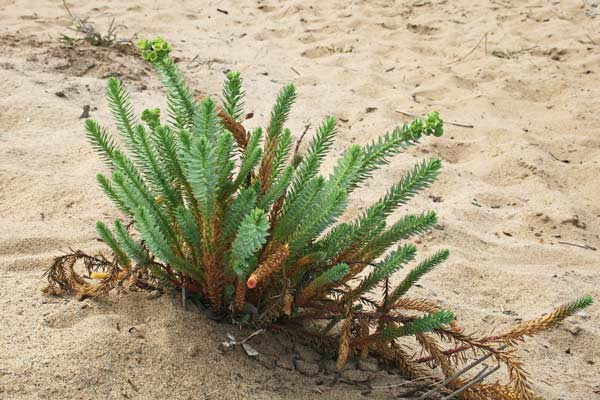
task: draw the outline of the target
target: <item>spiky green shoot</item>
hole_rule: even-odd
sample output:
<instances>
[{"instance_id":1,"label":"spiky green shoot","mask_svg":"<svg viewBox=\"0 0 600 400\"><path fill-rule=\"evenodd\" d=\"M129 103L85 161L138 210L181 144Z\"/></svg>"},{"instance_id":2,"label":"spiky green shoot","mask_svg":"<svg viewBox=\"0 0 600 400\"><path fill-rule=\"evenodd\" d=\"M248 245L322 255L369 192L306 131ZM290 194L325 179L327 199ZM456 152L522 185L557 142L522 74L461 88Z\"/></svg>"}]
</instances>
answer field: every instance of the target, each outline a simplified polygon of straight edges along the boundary
<instances>
[{"instance_id":1,"label":"spiky green shoot","mask_svg":"<svg viewBox=\"0 0 600 400\"><path fill-rule=\"evenodd\" d=\"M97 232L115 255L114 275L105 284L130 276L142 276L188 290L210 306L215 314L256 326L268 326L273 323L301 322L315 340L331 344L333 327L341 323L338 346L330 346L339 353L339 366L351 355L370 353L396 363L411 375L411 363L399 349L399 339L416 335L421 345L431 338L423 334L432 332L453 343L465 343L465 348L494 353L488 342L512 343L592 303L589 296L569 304L547 318L521 327L505 334L476 341L455 327L454 314L425 299L405 297L417 281L448 258L449 250L440 250L419 262L400 280L395 274L417 258L417 248L410 243L395 244L432 230L438 219L433 211L407 215L388 225L387 219L416 194L431 186L440 172L442 162L435 157L416 164L376 202L351 221L340 223L349 202L349 194L371 177L374 171L390 163L391 159L426 136L441 137L444 125L437 112L395 129L364 146L352 145L343 153L328 176L320 175L320 166L332 147L337 132L335 118L326 116L304 153L292 160L293 134L285 125L296 97L296 88L291 84L284 87L277 97L266 129L256 128L248 135L241 124L245 94L239 72L228 72L219 105L209 96L198 102L171 56L171 47L161 38L139 42L143 58L154 67L166 88L168 117L163 120L159 109L144 109L138 122L123 82L110 77L107 90L108 104L127 151L123 151L104 127L90 119L85 124L88 140L110 169L110 174L97 176L100 186L127 219L134 221L130 230L117 220L112 231L104 222L97 222ZM497 359L509 366L513 387L499 391L527 396L519 364L508 355ZM68 280L58 260L48 277L64 285L74 283L85 296L101 292L76 279ZM424 345L434 361L443 366L448 365L436 343ZM242 316L247 309L256 311Z\"/></svg>"}]
</instances>

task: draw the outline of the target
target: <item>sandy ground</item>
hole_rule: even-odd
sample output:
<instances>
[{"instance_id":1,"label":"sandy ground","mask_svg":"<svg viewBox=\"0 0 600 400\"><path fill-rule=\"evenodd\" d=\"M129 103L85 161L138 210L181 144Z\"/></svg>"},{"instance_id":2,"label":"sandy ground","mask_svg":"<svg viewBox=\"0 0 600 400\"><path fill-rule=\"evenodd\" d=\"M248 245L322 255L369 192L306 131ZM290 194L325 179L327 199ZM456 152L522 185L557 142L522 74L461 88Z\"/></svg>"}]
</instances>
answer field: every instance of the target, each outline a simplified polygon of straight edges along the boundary
<instances>
[{"instance_id":1,"label":"sandy ground","mask_svg":"<svg viewBox=\"0 0 600 400\"><path fill-rule=\"evenodd\" d=\"M316 125L327 113L339 118L341 132L334 154L339 154L349 143L363 143L409 119L395 109L418 114L437 109L445 120L474 125L470 128L448 125L445 137L429 141L396 160L354 197L348 218L373 201L417 159L435 154L446 162L442 176L429 192L418 197L409 205L413 210L436 209L440 216L440 227L420 241L424 254L445 245L453 252L450 261L423 281L416 294L432 296L458 312L462 324L473 328L504 324L539 315L554 306L588 292L600 300L600 183L600 118L597 112L600 93L600 9L595 1L496 0L492 1L303 1L278 2L142 0L128 5L121 1L71 2L72 11L106 29L112 17L127 27L118 32L122 38L162 35L172 44L189 83L209 93L218 93L225 69L241 70L248 90L247 108L256 114L247 126L265 123L273 98L284 83L295 82L300 96L290 124L297 138L306 124ZM47 298L40 295L41 276L53 257L70 247L92 252L102 247L95 239L94 222L114 218L118 213L95 185L94 175L104 167L85 141L80 116L83 104L92 105L92 117L108 122L103 77L116 73L130 86L137 109L165 104L157 80L126 48L98 49L83 45L69 47L58 41L71 22L59 1L0 1L0 387L0 398L148 398L299 399L317 396L316 379L264 368L238 352L222 355L216 347L230 328L207 322L200 314L182 310L173 294L149 301L144 293L115 293L105 300L79 302L70 298ZM600 399L600 306L593 305L584 316L575 316L560 328L530 339L522 351L538 391L548 399ZM364 398L357 388L340 385L326 388L323 398ZM128 333L133 326L143 334Z\"/></svg>"}]
</instances>

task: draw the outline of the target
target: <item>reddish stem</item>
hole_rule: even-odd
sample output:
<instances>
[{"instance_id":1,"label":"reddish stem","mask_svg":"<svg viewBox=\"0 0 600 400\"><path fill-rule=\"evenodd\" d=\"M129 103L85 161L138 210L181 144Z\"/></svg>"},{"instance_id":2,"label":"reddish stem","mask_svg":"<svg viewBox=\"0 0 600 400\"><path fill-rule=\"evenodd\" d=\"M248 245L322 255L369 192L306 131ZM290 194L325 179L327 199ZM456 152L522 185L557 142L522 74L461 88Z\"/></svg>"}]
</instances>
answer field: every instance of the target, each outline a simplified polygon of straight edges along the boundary
<instances>
[{"instance_id":1,"label":"reddish stem","mask_svg":"<svg viewBox=\"0 0 600 400\"><path fill-rule=\"evenodd\" d=\"M471 349L471 347L469 346L462 346L447 350L446 350L442 352L444 355L449 356ZM432 356L427 356L429 357L424 357L414 360L414 362L419 363L423 363L433 361L436 359Z\"/></svg>"}]
</instances>

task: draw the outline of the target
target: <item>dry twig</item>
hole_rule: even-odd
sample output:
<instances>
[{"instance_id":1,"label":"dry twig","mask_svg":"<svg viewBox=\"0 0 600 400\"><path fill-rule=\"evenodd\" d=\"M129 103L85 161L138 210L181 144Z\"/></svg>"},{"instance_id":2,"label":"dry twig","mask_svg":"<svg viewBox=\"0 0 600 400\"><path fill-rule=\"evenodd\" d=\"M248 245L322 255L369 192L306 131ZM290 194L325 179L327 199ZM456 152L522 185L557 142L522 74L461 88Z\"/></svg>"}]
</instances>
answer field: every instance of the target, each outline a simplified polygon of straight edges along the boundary
<instances>
[{"instance_id":1,"label":"dry twig","mask_svg":"<svg viewBox=\"0 0 600 400\"><path fill-rule=\"evenodd\" d=\"M84 38L74 38L64 34L62 34L62 39L67 42L72 42L82 40L87 42L95 46L102 46L107 47L113 45L117 40L117 32L119 29L126 28L126 26L122 24L115 25L115 17L113 17L105 35L98 32L92 23L88 22L89 17L81 18L74 15L66 4L66 0L63 0L63 6L71 18L75 27L71 29L78 33L83 34Z\"/></svg>"},{"instance_id":2,"label":"dry twig","mask_svg":"<svg viewBox=\"0 0 600 400\"><path fill-rule=\"evenodd\" d=\"M598 249L594 247L587 244L583 245L568 242L560 241L557 243L561 244L568 245L581 248L583 249L595 251Z\"/></svg>"},{"instance_id":3,"label":"dry twig","mask_svg":"<svg viewBox=\"0 0 600 400\"><path fill-rule=\"evenodd\" d=\"M493 356L493 353L488 353L464 367L464 368L445 379L436 385L434 388L420 396L417 400L425 400L433 394L439 391L449 383L455 380L467 372L488 359ZM500 351L507 347L506 345L499 348Z\"/></svg>"},{"instance_id":4,"label":"dry twig","mask_svg":"<svg viewBox=\"0 0 600 400\"><path fill-rule=\"evenodd\" d=\"M475 46L466 54L464 56L449 63L447 64L449 65L461 62L471 55L481 44L485 39L486 45L486 54L487 52L487 38L488 32L486 32L481 38Z\"/></svg>"}]
</instances>

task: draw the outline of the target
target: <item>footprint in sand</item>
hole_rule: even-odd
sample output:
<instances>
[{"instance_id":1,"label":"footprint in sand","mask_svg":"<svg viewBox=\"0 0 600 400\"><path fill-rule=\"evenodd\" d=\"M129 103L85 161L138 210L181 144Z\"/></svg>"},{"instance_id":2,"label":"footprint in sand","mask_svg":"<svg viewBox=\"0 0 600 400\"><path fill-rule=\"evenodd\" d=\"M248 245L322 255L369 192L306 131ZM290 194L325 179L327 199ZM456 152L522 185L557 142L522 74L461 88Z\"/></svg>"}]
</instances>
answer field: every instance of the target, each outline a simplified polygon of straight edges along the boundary
<instances>
[{"instance_id":1,"label":"footprint in sand","mask_svg":"<svg viewBox=\"0 0 600 400\"><path fill-rule=\"evenodd\" d=\"M520 167L526 170L526 171L521 177L524 178L528 177L530 175L527 171L536 176L541 177L545 177L546 175L545 171L544 171L540 169L534 165L528 163L523 160L519 160L517 163L519 167Z\"/></svg>"},{"instance_id":2,"label":"footprint in sand","mask_svg":"<svg viewBox=\"0 0 600 400\"><path fill-rule=\"evenodd\" d=\"M430 35L435 32L438 31L438 28L425 25L408 23L406 27L409 31L416 34L425 35Z\"/></svg>"},{"instance_id":3,"label":"footprint in sand","mask_svg":"<svg viewBox=\"0 0 600 400\"><path fill-rule=\"evenodd\" d=\"M349 53L353 52L353 47L349 46L339 47L335 45L331 45L329 46L319 46L306 50L301 53L302 56L307 58L314 59L329 56L334 54Z\"/></svg>"}]
</instances>

